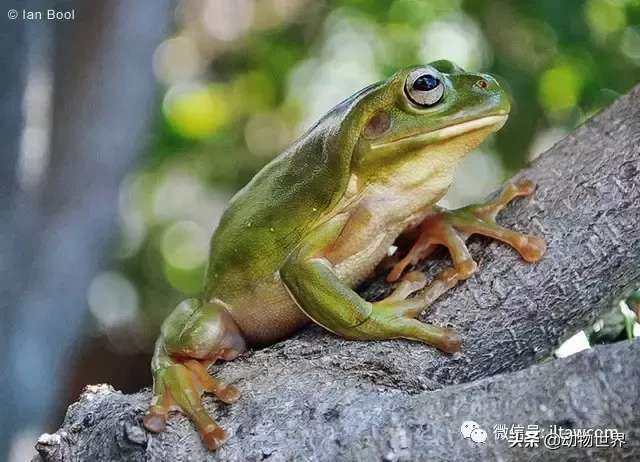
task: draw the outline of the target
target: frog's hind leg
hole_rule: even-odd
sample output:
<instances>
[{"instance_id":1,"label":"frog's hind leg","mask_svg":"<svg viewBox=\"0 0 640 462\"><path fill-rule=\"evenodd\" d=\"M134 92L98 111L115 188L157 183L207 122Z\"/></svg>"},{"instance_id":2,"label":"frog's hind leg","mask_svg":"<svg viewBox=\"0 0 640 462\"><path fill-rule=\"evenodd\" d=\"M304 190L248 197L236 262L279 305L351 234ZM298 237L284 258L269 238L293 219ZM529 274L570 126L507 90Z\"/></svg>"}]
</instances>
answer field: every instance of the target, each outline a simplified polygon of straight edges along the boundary
<instances>
[{"instance_id":1,"label":"frog's hind leg","mask_svg":"<svg viewBox=\"0 0 640 462\"><path fill-rule=\"evenodd\" d=\"M166 425L168 411L175 406L179 407L195 424L199 430L203 441L208 448L217 449L228 439L225 432L212 418L203 407L200 396L202 391L215 392L207 384L203 384L193 370L185 364L167 358L167 365L162 370L157 372L154 378L154 397L150 406L143 419L144 426L150 431L156 433L163 431Z\"/></svg>"},{"instance_id":2,"label":"frog's hind leg","mask_svg":"<svg viewBox=\"0 0 640 462\"><path fill-rule=\"evenodd\" d=\"M226 440L228 436L203 407L200 396L202 392L214 393L223 403L231 404L239 400L240 394L236 388L210 375L206 368L218 359L232 360L246 349L245 343L234 321L221 304L213 303L204 303L199 300L192 299L182 302L163 324L162 333L157 343L152 363L152 369L154 377L153 398L143 420L145 428L154 433L162 432L165 427L169 410L176 407L184 412L196 425L206 446L210 449L218 449Z\"/></svg>"},{"instance_id":3,"label":"frog's hind leg","mask_svg":"<svg viewBox=\"0 0 640 462\"><path fill-rule=\"evenodd\" d=\"M405 257L395 265L387 277L387 281L397 281L407 266L415 264L432 253L438 245L445 245L450 252L454 265L460 279L467 279L476 271L477 265L470 255L465 243L466 239L473 234L480 234L500 240L514 247L526 261L535 262L541 258L545 250L544 241L539 237L522 234L499 226L495 221L497 214L512 200L517 197L531 195L535 189L535 182L528 180L524 180L518 183L509 183L497 200L486 204L473 205L452 211L436 208L433 213L426 217L420 227L420 235L411 249Z\"/></svg>"}]
</instances>

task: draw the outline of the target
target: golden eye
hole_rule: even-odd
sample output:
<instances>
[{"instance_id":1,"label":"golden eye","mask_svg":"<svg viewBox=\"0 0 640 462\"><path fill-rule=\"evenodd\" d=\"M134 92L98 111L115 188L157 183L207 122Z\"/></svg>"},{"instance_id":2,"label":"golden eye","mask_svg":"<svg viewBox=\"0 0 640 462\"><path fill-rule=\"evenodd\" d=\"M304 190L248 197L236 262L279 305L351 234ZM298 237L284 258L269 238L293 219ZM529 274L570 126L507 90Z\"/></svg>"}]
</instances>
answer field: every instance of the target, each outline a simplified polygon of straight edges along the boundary
<instances>
[{"instance_id":1,"label":"golden eye","mask_svg":"<svg viewBox=\"0 0 640 462\"><path fill-rule=\"evenodd\" d=\"M408 98L415 104L422 107L429 107L439 102L442 98L444 94L444 86L439 75L435 69L428 67L412 70L407 77L405 84L405 92Z\"/></svg>"}]
</instances>

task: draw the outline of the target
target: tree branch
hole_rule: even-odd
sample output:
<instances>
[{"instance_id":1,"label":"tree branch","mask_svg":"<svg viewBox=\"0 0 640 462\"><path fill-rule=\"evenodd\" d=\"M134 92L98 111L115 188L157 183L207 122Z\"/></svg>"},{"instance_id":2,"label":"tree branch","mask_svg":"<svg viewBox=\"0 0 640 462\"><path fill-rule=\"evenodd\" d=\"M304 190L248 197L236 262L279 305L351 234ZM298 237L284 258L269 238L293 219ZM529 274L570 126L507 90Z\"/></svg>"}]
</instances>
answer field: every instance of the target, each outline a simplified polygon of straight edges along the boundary
<instances>
[{"instance_id":1,"label":"tree branch","mask_svg":"<svg viewBox=\"0 0 640 462\"><path fill-rule=\"evenodd\" d=\"M218 409L218 416L235 430L235 434L217 454L221 460L352 460L361 461L384 460L517 460L564 461L570 457L579 460L619 460L640 453L640 401L637 395L637 385L640 381L640 341L632 341L606 346L525 370L411 396L399 390L383 392L375 387L344 385L331 380L317 381L318 377L304 369L294 380L278 381L275 373L260 382L262 389L245 398L249 403ZM53 435L42 435L37 446L40 455L34 461L90 460L95 461L121 460L132 461L218 460L216 455L203 447L196 432L186 418L175 416L162 437L151 437L141 428L140 417L148 402L148 392L126 396L107 385L88 387L77 403L70 407L63 428ZM553 425L567 429L614 429L624 434L624 444L611 448L612 438L607 438L608 447L573 448L566 444L553 450L545 447L545 435L551 431ZM508 441L494 439L495 425L538 425L540 440L537 448L511 447ZM484 445L463 439L460 428L466 420L475 420L489 435Z\"/></svg>"},{"instance_id":2,"label":"tree branch","mask_svg":"<svg viewBox=\"0 0 640 462\"><path fill-rule=\"evenodd\" d=\"M204 449L192 424L180 415L172 414L165 432L153 437L141 428L141 419L150 397L147 390L127 397L104 388L86 394L72 406L58 435L38 445L41 460L58 461L63 456L95 460L122 458L128 460L253 460L290 460L296 457L306 460L414 460L482 458L565 460L568 455L586 457L587 449L573 448L557 451L518 448L510 450L505 441L493 441L492 429L495 424L555 424L580 428L606 427L628 432L624 448L598 452L608 459L639 452L637 433L640 401L633 384L638 383L638 342L628 342L523 370L550 355L557 342L602 315L640 279L640 241L636 227L640 218L640 86L599 114L517 176L535 179L539 184L536 195L508 207L499 218L507 226L544 236L549 249L540 263L526 264L507 246L472 238L470 248L480 267L477 274L451 291L431 308L424 320L457 328L465 340L462 352L449 356L414 341L369 342L347 341L312 326L289 339L220 366L215 374L239 387L244 397L231 407L206 398L206 406L232 436L217 455ZM487 445L479 446L461 438L460 424L473 419L490 432ZM391 290L380 277L360 290L367 297L376 298ZM447 258L425 263L430 275L449 263Z\"/></svg>"}]
</instances>

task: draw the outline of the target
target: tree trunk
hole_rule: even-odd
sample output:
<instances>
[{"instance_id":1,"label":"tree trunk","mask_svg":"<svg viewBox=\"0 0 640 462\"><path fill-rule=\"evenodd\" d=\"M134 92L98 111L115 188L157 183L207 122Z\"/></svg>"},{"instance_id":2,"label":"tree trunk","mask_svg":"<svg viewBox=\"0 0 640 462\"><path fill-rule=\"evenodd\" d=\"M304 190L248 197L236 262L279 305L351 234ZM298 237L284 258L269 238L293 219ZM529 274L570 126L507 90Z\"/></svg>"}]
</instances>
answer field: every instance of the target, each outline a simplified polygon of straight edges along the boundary
<instances>
[{"instance_id":1,"label":"tree trunk","mask_svg":"<svg viewBox=\"0 0 640 462\"><path fill-rule=\"evenodd\" d=\"M28 426L42 427L53 406L75 345L87 319L87 288L106 262L115 227L120 182L141 150L156 93L156 82L152 72L152 55L165 34L171 9L163 2L131 2L120 0L83 2L77 1L57 2L61 10L75 9L76 20L51 22L49 26L22 20L3 20L7 28L0 55L8 60L0 82L6 81L9 94L0 97L0 113L4 116L0 131L9 141L3 144L2 159L7 162L0 167L0 270L0 303L2 326L0 365L2 388L0 424L0 459L5 455L12 433ZM22 120L20 106L26 71L23 62L28 50L23 29L29 24L40 29L26 39L43 34L43 27L53 27L54 82L50 160L39 189L22 190L15 179Z\"/></svg>"},{"instance_id":2,"label":"tree trunk","mask_svg":"<svg viewBox=\"0 0 640 462\"><path fill-rule=\"evenodd\" d=\"M594 458L616 461L628 456L640 457L638 438L640 403L636 385L640 380L640 344L628 341L530 368L550 355L560 340L586 326L608 310L640 280L640 236L637 228L640 216L640 86L601 114L596 116L518 175L538 181L537 194L509 206L499 217L504 225L545 237L549 251L541 262L528 265L507 245L472 237L470 249L480 266L477 274L445 295L422 318L427 321L456 328L464 337L463 351L451 356L419 343L406 341L360 342L345 340L312 325L289 339L217 367L216 375L238 386L244 395L236 405L226 406L209 397L204 403L231 437L217 454L205 450L193 425L182 415L171 414L165 433L150 436L140 424L151 395L146 390L126 397L106 386L90 389L69 410L62 428L54 435L43 436L37 447L42 461L75 460L328 460L558 460ZM555 450L545 449L542 438L537 448L509 447L508 441L494 439L494 425L538 425L545 436L551 425L580 429L615 429L626 434L625 445L613 448L568 446ZM490 436L483 445L463 438L459 428L467 420L475 420ZM375 300L391 290L380 276L359 290L367 297ZM440 254L422 265L430 276L449 262Z\"/></svg>"}]
</instances>

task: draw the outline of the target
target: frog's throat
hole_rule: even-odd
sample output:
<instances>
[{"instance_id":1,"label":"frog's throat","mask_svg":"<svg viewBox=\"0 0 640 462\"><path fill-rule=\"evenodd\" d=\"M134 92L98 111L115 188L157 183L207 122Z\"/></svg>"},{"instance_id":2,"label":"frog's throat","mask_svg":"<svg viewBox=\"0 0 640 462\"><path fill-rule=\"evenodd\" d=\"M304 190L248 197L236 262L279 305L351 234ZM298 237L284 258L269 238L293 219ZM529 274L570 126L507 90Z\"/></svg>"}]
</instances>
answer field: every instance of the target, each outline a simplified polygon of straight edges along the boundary
<instances>
[{"instance_id":1,"label":"frog's throat","mask_svg":"<svg viewBox=\"0 0 640 462\"><path fill-rule=\"evenodd\" d=\"M508 118L508 114L502 114L498 115L493 115L467 121L444 127L436 130L410 135L370 146L374 149L382 148L404 142L411 143L423 143L436 141L444 141L450 139L479 130L490 128L492 132L499 130L504 124Z\"/></svg>"}]
</instances>

